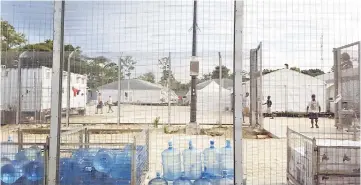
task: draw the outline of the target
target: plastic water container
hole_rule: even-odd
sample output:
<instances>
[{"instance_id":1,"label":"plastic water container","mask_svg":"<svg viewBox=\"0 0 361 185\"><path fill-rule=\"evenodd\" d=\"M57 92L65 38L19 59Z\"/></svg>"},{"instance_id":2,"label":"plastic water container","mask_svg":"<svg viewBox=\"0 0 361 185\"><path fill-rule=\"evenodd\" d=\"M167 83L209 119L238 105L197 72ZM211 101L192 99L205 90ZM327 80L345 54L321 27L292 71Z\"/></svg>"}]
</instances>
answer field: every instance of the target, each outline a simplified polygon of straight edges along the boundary
<instances>
[{"instance_id":1,"label":"plastic water container","mask_svg":"<svg viewBox=\"0 0 361 185\"><path fill-rule=\"evenodd\" d=\"M79 167L82 172L91 172L93 169L93 160L98 150L92 150L82 149L78 149L72 153L72 159L74 159L77 163Z\"/></svg>"},{"instance_id":2,"label":"plastic water container","mask_svg":"<svg viewBox=\"0 0 361 185\"><path fill-rule=\"evenodd\" d=\"M219 150L215 148L214 143L214 141L210 141L210 147L205 149L203 153L204 155L204 167L207 168L207 173L211 175L211 174L216 175L220 175L220 155Z\"/></svg>"},{"instance_id":3,"label":"plastic water container","mask_svg":"<svg viewBox=\"0 0 361 185\"><path fill-rule=\"evenodd\" d=\"M168 183L164 178L163 180L160 176L160 174L158 171L156 174L156 178L153 179L149 181L148 185L168 185Z\"/></svg>"},{"instance_id":4,"label":"plastic water container","mask_svg":"<svg viewBox=\"0 0 361 185\"><path fill-rule=\"evenodd\" d=\"M18 179L22 177L23 177L24 173L23 167L25 166L27 162L21 161L17 161L15 160L10 163L14 166L15 170L15 175L16 179Z\"/></svg>"},{"instance_id":5,"label":"plastic water container","mask_svg":"<svg viewBox=\"0 0 361 185\"><path fill-rule=\"evenodd\" d=\"M221 171L226 170L228 174L228 175L233 176L234 172L234 165L233 150L231 146L230 140L226 140L226 146L220 149L220 155Z\"/></svg>"},{"instance_id":6,"label":"plastic water container","mask_svg":"<svg viewBox=\"0 0 361 185\"><path fill-rule=\"evenodd\" d=\"M191 180L195 180L200 178L202 174L202 160L201 158L202 154L201 150L198 150L193 146L192 141L189 141L189 148L184 150L183 155L183 159L184 167L185 177Z\"/></svg>"},{"instance_id":7,"label":"plastic water container","mask_svg":"<svg viewBox=\"0 0 361 185\"><path fill-rule=\"evenodd\" d=\"M9 143L9 144L2 144L1 147L1 157L3 158L5 157L9 159L10 160L15 160L15 156L17 152L18 154L18 147L19 146L10 144L11 143L13 142L12 136L8 136L8 140L7 143Z\"/></svg>"},{"instance_id":8,"label":"plastic water container","mask_svg":"<svg viewBox=\"0 0 361 185\"><path fill-rule=\"evenodd\" d=\"M26 164L25 164L23 168L24 172L24 174L29 181L37 181L42 179L44 175L44 164L38 161L31 161Z\"/></svg>"},{"instance_id":9,"label":"plastic water container","mask_svg":"<svg viewBox=\"0 0 361 185\"><path fill-rule=\"evenodd\" d=\"M228 175L227 171L225 170L223 171L222 172L222 176L223 176L219 181L219 185L233 185L234 183L234 178L233 180L232 176Z\"/></svg>"},{"instance_id":10,"label":"plastic water container","mask_svg":"<svg viewBox=\"0 0 361 185\"><path fill-rule=\"evenodd\" d=\"M110 172L111 177L117 179L130 180L131 176L131 153L128 151L116 151L118 152L114 152L115 157L114 160L114 164L111 169Z\"/></svg>"},{"instance_id":11,"label":"plastic water container","mask_svg":"<svg viewBox=\"0 0 361 185\"><path fill-rule=\"evenodd\" d=\"M113 164L114 164L114 156L112 152L113 151L107 150L102 150L104 151L99 151L96 155L94 159L93 164L94 167L97 171L105 173L109 173Z\"/></svg>"},{"instance_id":12,"label":"plastic water container","mask_svg":"<svg viewBox=\"0 0 361 185\"><path fill-rule=\"evenodd\" d=\"M185 173L183 171L181 177L174 181L173 184L174 185L192 185L192 182L188 179L185 177Z\"/></svg>"},{"instance_id":13,"label":"plastic water container","mask_svg":"<svg viewBox=\"0 0 361 185\"><path fill-rule=\"evenodd\" d=\"M29 148L24 149L25 155L27 159L27 160L31 161L40 160L41 156L41 149L39 147L35 146L32 146Z\"/></svg>"},{"instance_id":14,"label":"plastic water container","mask_svg":"<svg viewBox=\"0 0 361 185\"><path fill-rule=\"evenodd\" d=\"M212 185L212 183L208 178L207 174L203 172L201 178L196 180L195 182L194 180L194 185Z\"/></svg>"},{"instance_id":15,"label":"plastic water container","mask_svg":"<svg viewBox=\"0 0 361 185\"><path fill-rule=\"evenodd\" d=\"M16 170L12 164L6 164L1 167L1 181L4 183L11 184L15 182L17 180L16 175Z\"/></svg>"},{"instance_id":16,"label":"plastic water container","mask_svg":"<svg viewBox=\"0 0 361 185\"><path fill-rule=\"evenodd\" d=\"M59 164L60 162L59 176L60 180L60 184L65 185L77 185L80 183L78 182L80 169L76 162L73 159L69 158L61 158Z\"/></svg>"},{"instance_id":17,"label":"plastic water container","mask_svg":"<svg viewBox=\"0 0 361 185\"><path fill-rule=\"evenodd\" d=\"M178 149L173 148L173 146L172 142L168 142L168 149L164 150L162 153L162 157L163 173L163 178L169 181L173 181L177 179L181 176L181 154Z\"/></svg>"},{"instance_id":18,"label":"plastic water container","mask_svg":"<svg viewBox=\"0 0 361 185\"><path fill-rule=\"evenodd\" d=\"M6 157L2 157L1 160L1 167L7 164L11 164L11 160L10 159Z\"/></svg>"}]
</instances>

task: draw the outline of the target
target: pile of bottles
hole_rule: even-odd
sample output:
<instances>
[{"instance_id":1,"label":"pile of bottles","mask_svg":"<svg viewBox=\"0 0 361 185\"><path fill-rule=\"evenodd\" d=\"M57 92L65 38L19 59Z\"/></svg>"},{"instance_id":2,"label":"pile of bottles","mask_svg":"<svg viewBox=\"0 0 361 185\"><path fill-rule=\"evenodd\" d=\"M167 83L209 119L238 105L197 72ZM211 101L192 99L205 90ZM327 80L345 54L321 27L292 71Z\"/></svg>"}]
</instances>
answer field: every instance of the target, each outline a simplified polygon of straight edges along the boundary
<instances>
[{"instance_id":1,"label":"pile of bottles","mask_svg":"<svg viewBox=\"0 0 361 185\"><path fill-rule=\"evenodd\" d=\"M162 152L163 178L161 178L160 173L157 173L157 177L149 182L149 185L161 185L168 184L168 181L173 181L173 185L188 185L192 184L199 185L219 185L217 184L228 185L233 184L234 171L233 152L230 141L226 140L226 145L218 150L214 145L214 141L210 141L210 147L203 150L204 151L199 150L193 145L192 141L189 141L189 147L182 152L173 147L173 142L168 142L168 148Z\"/></svg>"},{"instance_id":2,"label":"pile of bottles","mask_svg":"<svg viewBox=\"0 0 361 185\"><path fill-rule=\"evenodd\" d=\"M132 144L122 149L107 149L83 148L73 151L70 157L60 158L59 165L59 179L61 185L129 185L131 180ZM6 147L2 147L1 170L1 184L14 185L22 184L35 185L39 185L44 184L44 158L41 154L41 150L35 146L16 152L16 149L9 145ZM143 162L146 151L144 146L137 146L137 167L136 165L137 174L141 175L146 164Z\"/></svg>"},{"instance_id":3,"label":"pile of bottles","mask_svg":"<svg viewBox=\"0 0 361 185\"><path fill-rule=\"evenodd\" d=\"M42 184L42 180L44 175L44 159L40 148L36 146L31 146L30 148L26 148L18 151L18 146L9 144L9 145L1 145L1 184L29 184L33 185ZM9 143L13 142L11 137L9 137L8 140Z\"/></svg>"}]
</instances>

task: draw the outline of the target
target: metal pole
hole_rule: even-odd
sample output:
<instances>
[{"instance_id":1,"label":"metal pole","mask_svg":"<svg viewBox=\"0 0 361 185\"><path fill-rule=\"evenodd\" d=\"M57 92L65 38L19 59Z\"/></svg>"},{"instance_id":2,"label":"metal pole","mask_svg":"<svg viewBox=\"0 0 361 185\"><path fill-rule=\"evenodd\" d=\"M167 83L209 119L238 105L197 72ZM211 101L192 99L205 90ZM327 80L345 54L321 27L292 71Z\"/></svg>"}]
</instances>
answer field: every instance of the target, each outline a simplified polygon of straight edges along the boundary
<instances>
[{"instance_id":1,"label":"metal pole","mask_svg":"<svg viewBox=\"0 0 361 185\"><path fill-rule=\"evenodd\" d=\"M172 73L171 68L171 52L169 52L168 61L168 80L167 84L168 92L168 126L170 126L171 118L171 86L170 88L171 76Z\"/></svg>"},{"instance_id":2,"label":"metal pole","mask_svg":"<svg viewBox=\"0 0 361 185\"><path fill-rule=\"evenodd\" d=\"M67 70L68 77L67 80L67 101L66 118L66 126L69 127L70 108L70 101L71 93L70 89L71 75L70 69L71 65L70 66L71 59L74 54L77 50L77 49L73 51L72 51L68 57Z\"/></svg>"},{"instance_id":3,"label":"metal pole","mask_svg":"<svg viewBox=\"0 0 361 185\"><path fill-rule=\"evenodd\" d=\"M50 133L49 154L48 183L46 184L52 185L56 185L60 184L59 181L58 165L59 163L60 137L61 117L62 83L62 63L64 56L63 57L64 35L64 15L65 1L54 1L54 25L53 40L54 38L53 47L53 63L52 72L51 95L51 114Z\"/></svg>"},{"instance_id":4,"label":"metal pole","mask_svg":"<svg viewBox=\"0 0 361 185\"><path fill-rule=\"evenodd\" d=\"M197 119L197 97L196 88L197 78L196 76L192 76L191 79L191 98L190 117L190 123L196 123ZM194 0L194 4L193 21L193 28L192 49L192 56L195 57L196 57L196 53L197 45L196 47L197 41L197 0Z\"/></svg>"},{"instance_id":5,"label":"metal pole","mask_svg":"<svg viewBox=\"0 0 361 185\"><path fill-rule=\"evenodd\" d=\"M17 110L18 108L17 113L17 119L16 123L19 124L21 123L21 109L22 111L21 107L22 95L21 96L22 89L21 91L22 85L22 76L21 72L22 64L22 60L26 57L27 51L23 52L22 52L19 57L18 64L18 103Z\"/></svg>"},{"instance_id":6,"label":"metal pole","mask_svg":"<svg viewBox=\"0 0 361 185\"><path fill-rule=\"evenodd\" d=\"M259 76L260 82L260 86L259 84L260 92L260 98L258 106L259 106L259 117L260 123L259 123L261 128L265 127L264 126L263 120L264 122L263 115L263 111L262 107L263 99L263 81L262 74L263 70L262 53L262 42L260 42L259 47L258 53L259 55L259 59L258 63L260 68L259 67L260 78Z\"/></svg>"},{"instance_id":7,"label":"metal pole","mask_svg":"<svg viewBox=\"0 0 361 185\"><path fill-rule=\"evenodd\" d=\"M120 107L121 91L121 58L120 56L118 63L118 92L117 97L118 95L117 108L117 124L119 127L120 123Z\"/></svg>"},{"instance_id":8,"label":"metal pole","mask_svg":"<svg viewBox=\"0 0 361 185\"><path fill-rule=\"evenodd\" d=\"M221 94L223 85L222 80L222 61L221 54L222 53L218 52L219 58L219 126L222 126L222 122L221 107Z\"/></svg>"},{"instance_id":9,"label":"metal pole","mask_svg":"<svg viewBox=\"0 0 361 185\"><path fill-rule=\"evenodd\" d=\"M339 79L338 81L338 59L337 50L335 47L333 50L334 67L334 83L335 91L333 99L334 101L339 94L339 92L338 87L339 89L338 83ZM338 103L337 103L333 106L335 106L335 110L334 114L336 115L334 117L335 121L335 125L333 126L337 127L339 121L338 118Z\"/></svg>"},{"instance_id":10,"label":"metal pole","mask_svg":"<svg viewBox=\"0 0 361 185\"><path fill-rule=\"evenodd\" d=\"M241 106L242 98L241 93L242 95L242 70L243 60L242 62L243 56L243 22L244 16L243 12L244 2L243 0L234 0L234 41L233 56L234 80L233 88L234 90L233 94L234 96L234 110L233 114L234 134L234 170L235 168L234 183L236 185L243 185L243 163L242 136L243 138L242 129L242 117L241 110L242 112Z\"/></svg>"}]
</instances>

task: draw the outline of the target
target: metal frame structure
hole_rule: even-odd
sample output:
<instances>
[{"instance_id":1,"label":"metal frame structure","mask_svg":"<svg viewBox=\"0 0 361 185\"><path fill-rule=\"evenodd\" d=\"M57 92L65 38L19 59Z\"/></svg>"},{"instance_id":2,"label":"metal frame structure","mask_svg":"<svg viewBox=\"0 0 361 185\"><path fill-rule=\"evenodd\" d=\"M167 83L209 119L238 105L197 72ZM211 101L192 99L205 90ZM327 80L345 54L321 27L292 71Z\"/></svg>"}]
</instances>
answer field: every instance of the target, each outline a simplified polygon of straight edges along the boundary
<instances>
[{"instance_id":1,"label":"metal frame structure","mask_svg":"<svg viewBox=\"0 0 361 185\"><path fill-rule=\"evenodd\" d=\"M132 145L131 168L131 185L135 185L144 183L147 173L149 170L150 161L149 154L149 135L150 133L148 129L102 129L94 128L82 127L77 129L69 129L61 130L63 137L70 136L75 136L79 138L79 142L67 141L65 138L60 144L61 148L59 149L63 152L71 152L74 148L88 148L92 146L119 147L123 147L130 144ZM49 185L49 172L48 170L52 169L49 162L49 137L42 141L28 142L24 142L24 138L29 134L31 135L38 134L42 135L51 133L51 129L45 128L40 128L22 129L18 128L16 131L18 138L18 142L1 142L1 145L14 146L18 146L19 151L25 148L23 146L42 146L42 151L44 155L44 179L43 185ZM91 142L90 139L92 135L97 134L102 132L112 133L116 134L123 133L137 133L133 137L129 138L130 142ZM137 169L137 166L139 166L137 158L139 154L137 150L137 146L141 142L138 142L139 138L144 138L145 142L145 147L146 157L145 161L141 161L144 165L144 169ZM57 181L53 184L59 184L59 181ZM137 172L137 170L141 170L141 172ZM59 168L57 165L57 171ZM140 176L137 174L141 174Z\"/></svg>"},{"instance_id":2,"label":"metal frame structure","mask_svg":"<svg viewBox=\"0 0 361 185\"><path fill-rule=\"evenodd\" d=\"M263 68L262 63L262 42L260 42L258 46L255 48L250 50L250 117L249 115L250 120L250 124L253 128L257 125L263 128L263 114L262 107L263 99L262 86L263 88L262 71Z\"/></svg>"},{"instance_id":3,"label":"metal frame structure","mask_svg":"<svg viewBox=\"0 0 361 185\"><path fill-rule=\"evenodd\" d=\"M243 154L242 143L243 139L242 128L242 115L241 113L242 109L241 105L242 99L242 88L243 54L243 33L244 25L243 27L244 13L244 0L234 0L234 30L233 67L234 71L233 90L234 101L233 104L234 109L233 110L233 117L234 149L234 167L235 171L234 178L234 185L244 185Z\"/></svg>"},{"instance_id":4,"label":"metal frame structure","mask_svg":"<svg viewBox=\"0 0 361 185\"><path fill-rule=\"evenodd\" d=\"M359 169L359 164L352 164L344 163L345 160L338 163L334 163L335 161L328 162L328 154L330 157L343 157L347 155L354 162L359 162L359 154L360 146L317 146L317 138L307 136L307 134L316 134L314 133L301 133L293 130L287 127L287 180L289 184L301 185L304 184L312 185L325 184L334 184L336 179L337 184L347 183L347 180L343 180L343 178L348 178L352 181L360 177L360 171L352 168L355 167ZM335 174L335 171L329 171L329 167L341 164L347 166L348 171L344 171L340 168ZM340 133L328 133L336 136ZM331 137L332 138L321 138L324 139L336 139ZM301 152L302 154L297 155L296 152ZM341 182L336 178L340 178L343 182ZM300 171L296 171L299 166Z\"/></svg>"},{"instance_id":5,"label":"metal frame structure","mask_svg":"<svg viewBox=\"0 0 361 185\"><path fill-rule=\"evenodd\" d=\"M341 59L342 61L341 54L342 56L341 50L344 49L351 47L358 47L358 65L360 65L361 51L361 42L360 41L349 44L336 48L333 49L334 63L334 77L335 95L334 99L338 99L336 97L341 94L341 100L336 102L335 111L335 125L337 128L341 128L344 126L341 122L342 116L341 117L340 112L342 109L342 103L345 102L352 102L356 101L353 99L349 99L349 97L343 97L342 94L342 79L349 79L351 76L351 79L355 77L358 77L359 82L361 81L360 76L360 66L358 66L359 70L357 75L354 74L342 73L341 67ZM359 106L357 111L361 110L360 109L360 104ZM358 94L360 94L360 89L358 89ZM355 113L359 116L360 112Z\"/></svg>"}]
</instances>

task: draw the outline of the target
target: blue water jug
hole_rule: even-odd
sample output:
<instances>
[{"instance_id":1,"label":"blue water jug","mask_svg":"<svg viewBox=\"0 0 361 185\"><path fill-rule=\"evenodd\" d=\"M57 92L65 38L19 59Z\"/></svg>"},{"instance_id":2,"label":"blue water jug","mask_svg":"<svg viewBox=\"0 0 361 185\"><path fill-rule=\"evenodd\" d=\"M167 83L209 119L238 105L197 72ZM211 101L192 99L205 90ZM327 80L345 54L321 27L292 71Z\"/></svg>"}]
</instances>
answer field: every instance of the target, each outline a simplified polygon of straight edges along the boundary
<instances>
[{"instance_id":1,"label":"blue water jug","mask_svg":"<svg viewBox=\"0 0 361 185\"><path fill-rule=\"evenodd\" d=\"M212 183L208 178L207 174L203 172L200 179L197 179L194 183L194 185L212 185Z\"/></svg>"},{"instance_id":2,"label":"blue water jug","mask_svg":"<svg viewBox=\"0 0 361 185\"><path fill-rule=\"evenodd\" d=\"M27 159L27 160L31 161L40 160L41 156L41 149L39 147L35 146L32 146L29 148L24 149L25 155Z\"/></svg>"},{"instance_id":3,"label":"blue water jug","mask_svg":"<svg viewBox=\"0 0 361 185\"><path fill-rule=\"evenodd\" d=\"M114 153L115 157L114 160L114 164L111 169L110 172L111 177L117 179L130 180L131 176L131 153L128 151L120 151Z\"/></svg>"},{"instance_id":4,"label":"blue water jug","mask_svg":"<svg viewBox=\"0 0 361 185\"><path fill-rule=\"evenodd\" d=\"M202 162L201 157L202 153L201 150L198 150L193 146L192 141L189 141L189 148L184 150L183 155L183 159L184 167L185 177L191 180L195 180L200 178L202 174Z\"/></svg>"},{"instance_id":5,"label":"blue water jug","mask_svg":"<svg viewBox=\"0 0 361 185\"><path fill-rule=\"evenodd\" d=\"M225 170L222 171L222 176L223 176L219 181L219 185L232 185L234 184L234 180L232 176L228 175L227 171Z\"/></svg>"},{"instance_id":6,"label":"blue water jug","mask_svg":"<svg viewBox=\"0 0 361 185\"><path fill-rule=\"evenodd\" d=\"M24 174L28 180L33 181L37 181L42 179L44 175L44 164L42 162L36 161L31 161L26 164L25 164L23 168Z\"/></svg>"},{"instance_id":7,"label":"blue water jug","mask_svg":"<svg viewBox=\"0 0 361 185\"><path fill-rule=\"evenodd\" d=\"M164 150L162 153L162 157L163 173L163 178L169 181L173 181L177 179L181 176L181 155L178 149L173 148L173 146L172 142L168 142L168 149Z\"/></svg>"},{"instance_id":8,"label":"blue water jug","mask_svg":"<svg viewBox=\"0 0 361 185\"><path fill-rule=\"evenodd\" d=\"M174 181L173 184L174 185L192 185L192 182L188 179L185 177L185 173L183 171L181 177Z\"/></svg>"},{"instance_id":9,"label":"blue water jug","mask_svg":"<svg viewBox=\"0 0 361 185\"><path fill-rule=\"evenodd\" d=\"M210 147L205 149L203 153L204 155L204 167L207 168L207 173L211 175L211 174L216 175L220 175L220 155L219 150L215 148L213 139L211 142L210 140Z\"/></svg>"},{"instance_id":10,"label":"blue water jug","mask_svg":"<svg viewBox=\"0 0 361 185\"><path fill-rule=\"evenodd\" d=\"M114 157L112 151L108 150L102 150L104 151L99 151L96 155L93 162L93 165L96 170L100 172L106 173L110 172L111 168L114 163Z\"/></svg>"},{"instance_id":11,"label":"blue water jug","mask_svg":"<svg viewBox=\"0 0 361 185\"><path fill-rule=\"evenodd\" d=\"M205 176L213 185L217 185L219 184L219 180L223 177L220 175L216 175L208 172L207 168L205 166L204 169L203 176Z\"/></svg>"},{"instance_id":12,"label":"blue water jug","mask_svg":"<svg viewBox=\"0 0 361 185\"><path fill-rule=\"evenodd\" d=\"M79 180L80 170L80 169L77 163L73 159L69 158L61 158L59 164L60 165L59 172L60 184L65 185L78 185L79 183L78 178Z\"/></svg>"},{"instance_id":13,"label":"blue water jug","mask_svg":"<svg viewBox=\"0 0 361 185\"><path fill-rule=\"evenodd\" d=\"M1 167L1 181L4 183L10 184L14 183L17 179L16 174L16 170L12 164L6 164Z\"/></svg>"},{"instance_id":14,"label":"blue water jug","mask_svg":"<svg viewBox=\"0 0 361 185\"><path fill-rule=\"evenodd\" d=\"M163 180L160 176L160 174L158 171L156 174L156 178L153 179L149 181L148 185L168 185L168 183L164 178Z\"/></svg>"},{"instance_id":15,"label":"blue water jug","mask_svg":"<svg viewBox=\"0 0 361 185\"><path fill-rule=\"evenodd\" d=\"M11 164L11 160L10 159L6 157L2 157L1 160L1 167L7 164Z\"/></svg>"},{"instance_id":16,"label":"blue water jug","mask_svg":"<svg viewBox=\"0 0 361 185\"><path fill-rule=\"evenodd\" d=\"M226 170L229 176L233 176L234 172L234 165L233 150L231 146L230 140L226 140L226 146L222 148L221 148L220 152L220 156L221 170Z\"/></svg>"},{"instance_id":17,"label":"blue water jug","mask_svg":"<svg viewBox=\"0 0 361 185\"><path fill-rule=\"evenodd\" d=\"M98 150L97 150L79 149L74 151L73 151L72 155L72 159L74 159L77 163L79 167L82 172L91 172L93 169L93 160Z\"/></svg>"},{"instance_id":18,"label":"blue water jug","mask_svg":"<svg viewBox=\"0 0 361 185\"><path fill-rule=\"evenodd\" d=\"M24 173L23 167L29 162L25 161L19 161L15 160L10 163L14 166L15 170L15 175L16 179L21 179L19 178L23 177Z\"/></svg>"}]
</instances>

